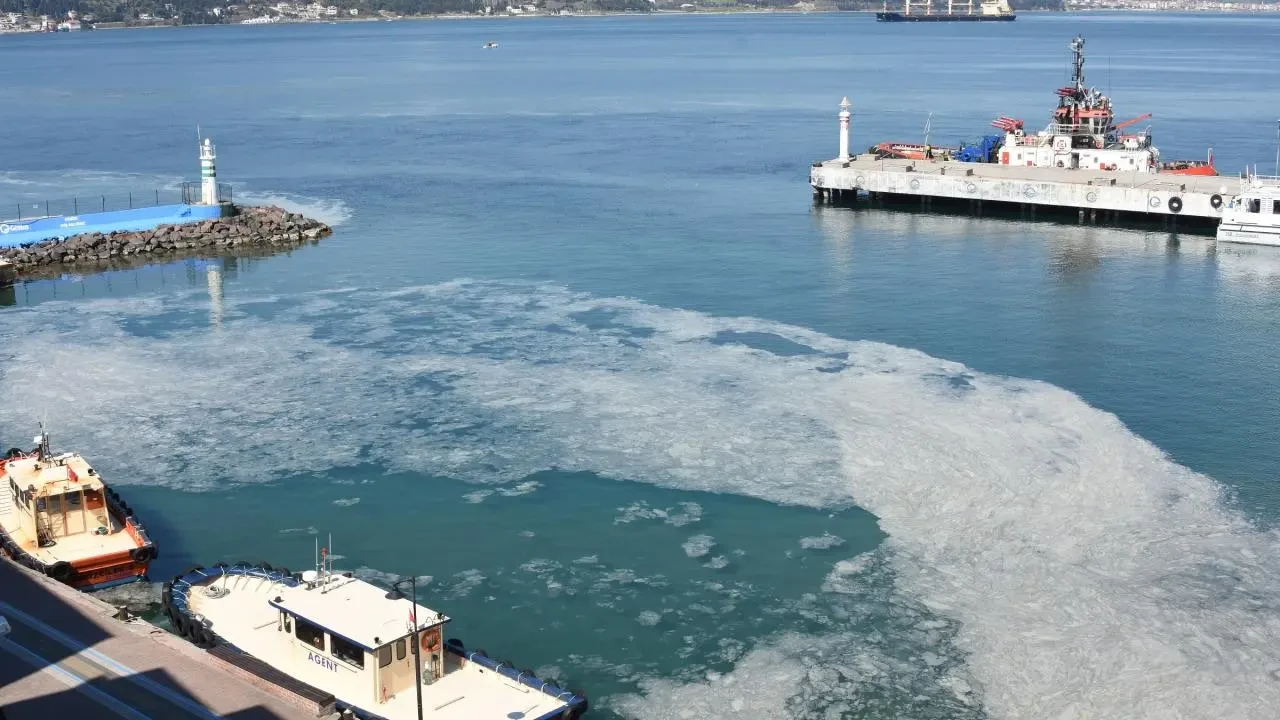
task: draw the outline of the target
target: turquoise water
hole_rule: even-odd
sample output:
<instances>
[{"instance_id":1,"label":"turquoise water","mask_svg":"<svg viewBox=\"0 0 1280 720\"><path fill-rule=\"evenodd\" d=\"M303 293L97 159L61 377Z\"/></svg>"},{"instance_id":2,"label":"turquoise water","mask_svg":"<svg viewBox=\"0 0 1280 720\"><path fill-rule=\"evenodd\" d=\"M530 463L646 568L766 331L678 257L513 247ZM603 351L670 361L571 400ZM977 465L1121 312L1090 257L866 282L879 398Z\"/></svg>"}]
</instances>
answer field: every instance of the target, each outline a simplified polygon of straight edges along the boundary
<instances>
[{"instance_id":1,"label":"turquoise water","mask_svg":"<svg viewBox=\"0 0 1280 720\"><path fill-rule=\"evenodd\" d=\"M855 103L854 144L918 139L930 111L935 140L976 136L996 114L1041 122L1067 72L1069 36L1087 35L1090 80L1110 90L1122 115L1153 112L1156 141L1168 156L1199 157L1210 145L1225 172L1273 157L1276 18L1235 16L1026 16L1007 28L889 27L856 15L776 15L210 28L9 38L0 44L0 76L16 101L0 108L6 127L0 203L161 186L195 176L195 125L218 142L220 177L243 199L284 203L336 224L334 236L283 256L200 261L20 285L0 315L4 433L16 444L45 419L58 447L81 450L143 515L162 547L158 578L197 562L260 560L301 570L330 538L344 566L378 582L415 574L467 643L587 690L602 717L995 717L1258 718L1280 703L1276 555L1280 253L1146 231L812 207L806 163L835 153L835 105L844 94Z\"/></svg>"}]
</instances>

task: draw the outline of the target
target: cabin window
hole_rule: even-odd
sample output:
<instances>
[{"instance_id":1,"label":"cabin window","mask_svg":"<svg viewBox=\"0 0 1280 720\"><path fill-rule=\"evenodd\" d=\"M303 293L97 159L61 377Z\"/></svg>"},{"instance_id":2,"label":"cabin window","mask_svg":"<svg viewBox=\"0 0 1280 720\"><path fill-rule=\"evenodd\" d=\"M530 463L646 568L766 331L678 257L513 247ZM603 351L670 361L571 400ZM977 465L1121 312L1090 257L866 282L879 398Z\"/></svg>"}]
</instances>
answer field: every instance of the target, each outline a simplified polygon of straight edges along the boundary
<instances>
[{"instance_id":1,"label":"cabin window","mask_svg":"<svg viewBox=\"0 0 1280 720\"><path fill-rule=\"evenodd\" d=\"M320 650L325 650L324 636L325 636L323 629L299 617L295 619L295 633L297 638Z\"/></svg>"},{"instance_id":2,"label":"cabin window","mask_svg":"<svg viewBox=\"0 0 1280 720\"><path fill-rule=\"evenodd\" d=\"M391 645L384 645L378 649L378 664L380 668L388 666L392 661L392 649Z\"/></svg>"},{"instance_id":3,"label":"cabin window","mask_svg":"<svg viewBox=\"0 0 1280 720\"><path fill-rule=\"evenodd\" d=\"M79 508L81 504L81 496L79 493L71 494L70 493L65 496L67 501L68 508Z\"/></svg>"},{"instance_id":4,"label":"cabin window","mask_svg":"<svg viewBox=\"0 0 1280 720\"><path fill-rule=\"evenodd\" d=\"M1273 214L1280 214L1280 200L1276 200L1278 201L1273 201Z\"/></svg>"},{"instance_id":5,"label":"cabin window","mask_svg":"<svg viewBox=\"0 0 1280 720\"><path fill-rule=\"evenodd\" d=\"M401 661L405 659L407 653L406 646L406 641L402 638L395 643L396 661Z\"/></svg>"},{"instance_id":6,"label":"cabin window","mask_svg":"<svg viewBox=\"0 0 1280 720\"><path fill-rule=\"evenodd\" d=\"M334 657L349 664L362 669L364 666L364 649L338 636L331 636L332 653Z\"/></svg>"},{"instance_id":7,"label":"cabin window","mask_svg":"<svg viewBox=\"0 0 1280 720\"><path fill-rule=\"evenodd\" d=\"M1251 213L1261 213L1261 199L1249 199L1247 202L1247 211Z\"/></svg>"}]
</instances>

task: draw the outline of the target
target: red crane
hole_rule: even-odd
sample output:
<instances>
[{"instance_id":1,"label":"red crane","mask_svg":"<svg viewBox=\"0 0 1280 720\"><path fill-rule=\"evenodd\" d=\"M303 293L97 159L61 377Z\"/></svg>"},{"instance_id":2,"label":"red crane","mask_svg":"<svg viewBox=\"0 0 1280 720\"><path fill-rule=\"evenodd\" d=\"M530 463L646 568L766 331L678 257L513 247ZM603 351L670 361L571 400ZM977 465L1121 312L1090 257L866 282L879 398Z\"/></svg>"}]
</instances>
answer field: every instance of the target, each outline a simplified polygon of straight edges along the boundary
<instances>
[{"instance_id":1,"label":"red crane","mask_svg":"<svg viewBox=\"0 0 1280 720\"><path fill-rule=\"evenodd\" d=\"M1117 132L1122 129L1129 126L1152 117L1152 113L1147 113L1140 116L1124 121L1113 126L1112 130Z\"/></svg>"}]
</instances>

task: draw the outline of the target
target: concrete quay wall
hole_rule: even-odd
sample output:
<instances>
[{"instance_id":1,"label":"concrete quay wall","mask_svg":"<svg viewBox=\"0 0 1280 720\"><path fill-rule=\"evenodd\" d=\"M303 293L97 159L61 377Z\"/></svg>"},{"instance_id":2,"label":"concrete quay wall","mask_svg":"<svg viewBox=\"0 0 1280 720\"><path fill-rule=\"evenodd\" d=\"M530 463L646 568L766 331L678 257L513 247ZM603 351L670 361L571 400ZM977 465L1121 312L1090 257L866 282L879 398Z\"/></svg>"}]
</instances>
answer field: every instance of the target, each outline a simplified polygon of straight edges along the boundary
<instances>
[{"instance_id":1,"label":"concrete quay wall","mask_svg":"<svg viewBox=\"0 0 1280 720\"><path fill-rule=\"evenodd\" d=\"M879 160L867 155L853 157L847 162L837 160L815 163L810 169L810 182L816 195L852 202L858 195L918 197L926 207L934 199L963 203L993 203L1074 211L1093 220L1118 214L1145 216L1149 219L1184 219L1194 224L1216 228L1224 209L1240 191L1239 179L1226 177L1201 177L1143 173L1098 172L1049 168L1023 168L951 161Z\"/></svg>"}]
</instances>

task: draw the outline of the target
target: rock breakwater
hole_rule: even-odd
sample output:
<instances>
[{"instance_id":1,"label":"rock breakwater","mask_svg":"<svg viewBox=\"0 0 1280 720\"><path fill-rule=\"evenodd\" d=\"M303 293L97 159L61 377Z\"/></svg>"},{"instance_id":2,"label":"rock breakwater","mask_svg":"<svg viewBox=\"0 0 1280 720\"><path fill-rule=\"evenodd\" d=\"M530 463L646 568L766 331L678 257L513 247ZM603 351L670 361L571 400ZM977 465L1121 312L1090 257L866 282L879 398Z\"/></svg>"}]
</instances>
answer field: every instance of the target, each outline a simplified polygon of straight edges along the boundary
<instances>
[{"instance_id":1,"label":"rock breakwater","mask_svg":"<svg viewBox=\"0 0 1280 720\"><path fill-rule=\"evenodd\" d=\"M74 265L110 265L122 260L132 265L142 261L187 255L224 254L232 250L290 248L331 234L331 228L323 223L273 206L245 206L234 208L233 214L219 219L184 224L160 226L152 230L104 233L90 232L13 248L0 249L0 257L11 262L20 276L44 274Z\"/></svg>"}]
</instances>

